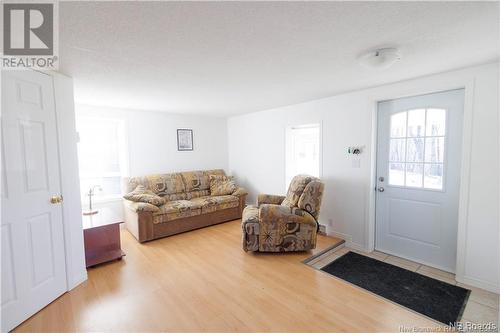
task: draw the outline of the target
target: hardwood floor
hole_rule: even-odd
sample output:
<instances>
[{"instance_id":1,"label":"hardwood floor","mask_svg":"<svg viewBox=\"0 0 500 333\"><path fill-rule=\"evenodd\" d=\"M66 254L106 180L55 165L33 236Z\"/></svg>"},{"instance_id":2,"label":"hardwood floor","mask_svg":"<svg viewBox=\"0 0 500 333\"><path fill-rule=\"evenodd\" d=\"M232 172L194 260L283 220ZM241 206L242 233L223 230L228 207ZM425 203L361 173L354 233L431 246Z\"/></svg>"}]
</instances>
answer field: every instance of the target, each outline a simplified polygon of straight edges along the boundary
<instances>
[{"instance_id":1,"label":"hardwood floor","mask_svg":"<svg viewBox=\"0 0 500 333\"><path fill-rule=\"evenodd\" d=\"M121 260L89 269L89 279L73 290L65 294L18 327L15 332L63 332L76 331L99 332L205 331L216 332L226 331L255 332L273 331L288 332L310 332L314 331L331 332L400 332L400 326L437 327L437 323L334 278L302 263L312 253L274 254L245 253L241 248L241 232L240 221L234 221L142 244L137 243L127 231L122 232L122 247L127 256ZM319 236L316 253L339 241L334 238Z\"/></svg>"}]
</instances>

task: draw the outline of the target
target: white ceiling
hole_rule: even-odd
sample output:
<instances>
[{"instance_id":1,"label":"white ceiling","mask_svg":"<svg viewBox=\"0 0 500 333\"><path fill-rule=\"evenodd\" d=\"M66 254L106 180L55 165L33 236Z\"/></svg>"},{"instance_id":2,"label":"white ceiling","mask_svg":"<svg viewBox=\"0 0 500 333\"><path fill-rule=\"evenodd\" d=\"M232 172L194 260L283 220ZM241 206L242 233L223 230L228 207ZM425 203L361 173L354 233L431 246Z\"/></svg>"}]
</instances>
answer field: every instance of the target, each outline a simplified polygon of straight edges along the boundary
<instances>
[{"instance_id":1,"label":"white ceiling","mask_svg":"<svg viewBox=\"0 0 500 333\"><path fill-rule=\"evenodd\" d=\"M499 3L441 2L208 2L60 2L60 70L74 78L76 102L86 104L198 114L231 115L276 107L329 96L342 92L368 87L495 60L499 58ZM403 54L402 60L387 70L375 72L357 64L356 57L368 48L397 45Z\"/></svg>"}]
</instances>

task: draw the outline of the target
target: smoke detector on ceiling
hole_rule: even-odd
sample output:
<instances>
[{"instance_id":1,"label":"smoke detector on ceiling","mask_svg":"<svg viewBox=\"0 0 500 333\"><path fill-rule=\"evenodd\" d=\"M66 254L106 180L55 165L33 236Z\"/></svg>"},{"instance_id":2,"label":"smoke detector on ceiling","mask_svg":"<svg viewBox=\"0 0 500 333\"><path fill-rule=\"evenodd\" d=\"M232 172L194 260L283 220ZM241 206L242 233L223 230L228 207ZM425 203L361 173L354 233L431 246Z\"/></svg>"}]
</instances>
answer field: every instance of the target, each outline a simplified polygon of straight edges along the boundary
<instances>
[{"instance_id":1,"label":"smoke detector on ceiling","mask_svg":"<svg viewBox=\"0 0 500 333\"><path fill-rule=\"evenodd\" d=\"M365 67L372 69L386 69L393 65L396 62L401 59L401 54L397 48L381 48L379 49L371 50L359 56L358 59L359 63Z\"/></svg>"}]
</instances>

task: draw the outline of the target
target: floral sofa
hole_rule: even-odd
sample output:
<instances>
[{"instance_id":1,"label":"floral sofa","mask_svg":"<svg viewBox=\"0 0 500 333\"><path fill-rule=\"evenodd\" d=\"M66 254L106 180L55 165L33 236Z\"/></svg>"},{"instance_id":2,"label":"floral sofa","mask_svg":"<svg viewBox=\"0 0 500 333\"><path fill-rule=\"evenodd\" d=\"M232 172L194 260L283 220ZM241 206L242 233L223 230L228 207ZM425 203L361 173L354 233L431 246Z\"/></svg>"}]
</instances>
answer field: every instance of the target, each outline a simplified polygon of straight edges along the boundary
<instances>
[{"instance_id":1,"label":"floral sofa","mask_svg":"<svg viewBox=\"0 0 500 333\"><path fill-rule=\"evenodd\" d=\"M231 177L226 177L223 170L210 170L206 171L195 171L145 176L144 177L124 178L123 183L125 220L125 226L139 242L143 242L211 225L241 218L247 193L244 189L235 185Z\"/></svg>"},{"instance_id":2,"label":"floral sofa","mask_svg":"<svg viewBox=\"0 0 500 333\"><path fill-rule=\"evenodd\" d=\"M286 196L262 194L258 196L257 206L248 206L244 209L242 218L243 248L246 251L275 252L304 251L316 248L316 239L319 215L324 186L320 179L306 175L298 175L293 178L290 185Z\"/></svg>"}]
</instances>

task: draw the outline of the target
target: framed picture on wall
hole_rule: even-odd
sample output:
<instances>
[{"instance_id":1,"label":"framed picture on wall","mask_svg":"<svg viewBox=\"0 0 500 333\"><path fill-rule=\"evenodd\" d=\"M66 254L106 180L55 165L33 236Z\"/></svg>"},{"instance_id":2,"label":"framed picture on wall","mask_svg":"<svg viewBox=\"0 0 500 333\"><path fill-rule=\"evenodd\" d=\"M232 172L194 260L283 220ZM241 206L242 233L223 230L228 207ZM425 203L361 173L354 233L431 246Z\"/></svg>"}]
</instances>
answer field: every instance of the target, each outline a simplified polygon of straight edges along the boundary
<instances>
[{"instance_id":1,"label":"framed picture on wall","mask_svg":"<svg viewBox=\"0 0 500 333\"><path fill-rule=\"evenodd\" d=\"M177 129L177 139L178 151L192 151L193 149L193 133L192 129Z\"/></svg>"}]
</instances>

